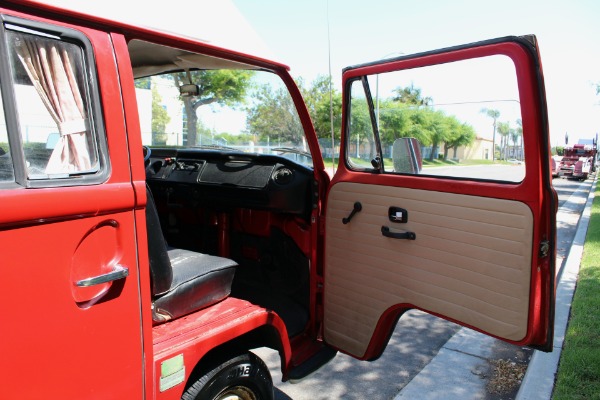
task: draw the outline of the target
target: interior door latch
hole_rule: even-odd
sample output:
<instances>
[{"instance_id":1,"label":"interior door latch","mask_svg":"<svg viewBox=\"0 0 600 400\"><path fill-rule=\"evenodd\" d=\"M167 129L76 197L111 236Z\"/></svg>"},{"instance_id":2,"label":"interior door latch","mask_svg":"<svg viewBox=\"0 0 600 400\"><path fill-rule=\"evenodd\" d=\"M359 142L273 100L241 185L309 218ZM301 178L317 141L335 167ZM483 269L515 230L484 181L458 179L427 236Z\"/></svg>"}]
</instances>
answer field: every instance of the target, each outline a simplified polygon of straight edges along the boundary
<instances>
[{"instance_id":1,"label":"interior door latch","mask_svg":"<svg viewBox=\"0 0 600 400\"><path fill-rule=\"evenodd\" d=\"M406 223L408 220L408 211L405 209L398 207L390 207L388 211L388 217L391 222L400 223Z\"/></svg>"}]
</instances>

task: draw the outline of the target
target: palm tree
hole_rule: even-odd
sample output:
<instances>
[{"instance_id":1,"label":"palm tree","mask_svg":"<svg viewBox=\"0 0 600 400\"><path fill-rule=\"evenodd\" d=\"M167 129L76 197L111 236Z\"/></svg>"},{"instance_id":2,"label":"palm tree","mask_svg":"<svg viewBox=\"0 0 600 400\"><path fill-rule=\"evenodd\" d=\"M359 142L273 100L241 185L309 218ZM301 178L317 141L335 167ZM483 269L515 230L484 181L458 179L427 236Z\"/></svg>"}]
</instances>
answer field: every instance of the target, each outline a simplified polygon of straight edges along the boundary
<instances>
[{"instance_id":1,"label":"palm tree","mask_svg":"<svg viewBox=\"0 0 600 400\"><path fill-rule=\"evenodd\" d=\"M520 148L519 155L520 159L524 159L523 144L523 130L522 121L520 118L516 120L517 128L515 129L517 136L521 138L520 141Z\"/></svg>"},{"instance_id":2,"label":"palm tree","mask_svg":"<svg viewBox=\"0 0 600 400\"><path fill-rule=\"evenodd\" d=\"M427 106L431 104L433 100L430 96L423 97L420 88L415 88L412 82L411 85L403 88L399 87L393 90L397 95L391 100L410 105Z\"/></svg>"},{"instance_id":3,"label":"palm tree","mask_svg":"<svg viewBox=\"0 0 600 400\"><path fill-rule=\"evenodd\" d=\"M485 114L489 117L493 119L493 138L492 157L492 161L495 161L495 139L497 124L497 119L498 119L500 115L500 111L493 109L483 108L482 107L481 112Z\"/></svg>"},{"instance_id":4,"label":"palm tree","mask_svg":"<svg viewBox=\"0 0 600 400\"><path fill-rule=\"evenodd\" d=\"M501 154L503 159L506 159L507 154L508 141L511 129L510 126L509 122L499 122L497 127L498 131L498 132L501 136Z\"/></svg>"}]
</instances>

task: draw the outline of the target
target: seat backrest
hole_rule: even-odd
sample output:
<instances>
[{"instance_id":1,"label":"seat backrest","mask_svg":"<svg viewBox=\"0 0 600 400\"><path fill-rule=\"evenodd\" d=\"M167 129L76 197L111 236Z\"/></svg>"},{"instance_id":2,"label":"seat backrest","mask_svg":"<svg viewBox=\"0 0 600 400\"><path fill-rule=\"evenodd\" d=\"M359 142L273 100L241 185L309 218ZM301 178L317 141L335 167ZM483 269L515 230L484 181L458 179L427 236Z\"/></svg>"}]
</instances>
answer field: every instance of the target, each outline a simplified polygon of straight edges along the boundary
<instances>
[{"instance_id":1,"label":"seat backrest","mask_svg":"<svg viewBox=\"0 0 600 400\"><path fill-rule=\"evenodd\" d=\"M173 272L167 251L167 245L163 235L157 210L150 188L146 186L147 197L146 218L149 253L149 259L151 275L152 298L165 293L170 289L173 278Z\"/></svg>"}]
</instances>

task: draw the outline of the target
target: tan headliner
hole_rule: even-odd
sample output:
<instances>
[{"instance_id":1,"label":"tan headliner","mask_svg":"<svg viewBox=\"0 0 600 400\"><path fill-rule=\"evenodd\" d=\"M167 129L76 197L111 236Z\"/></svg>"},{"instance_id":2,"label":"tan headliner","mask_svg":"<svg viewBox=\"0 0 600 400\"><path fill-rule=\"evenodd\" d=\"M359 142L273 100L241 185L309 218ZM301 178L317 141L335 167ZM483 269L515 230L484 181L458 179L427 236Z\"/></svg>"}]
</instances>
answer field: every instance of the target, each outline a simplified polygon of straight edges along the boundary
<instances>
[{"instance_id":1,"label":"tan headliner","mask_svg":"<svg viewBox=\"0 0 600 400\"><path fill-rule=\"evenodd\" d=\"M175 71L201 69L257 69L256 66L191 52L179 49L148 42L139 40L131 40L128 45L134 76L136 78L154 75L166 72Z\"/></svg>"}]
</instances>

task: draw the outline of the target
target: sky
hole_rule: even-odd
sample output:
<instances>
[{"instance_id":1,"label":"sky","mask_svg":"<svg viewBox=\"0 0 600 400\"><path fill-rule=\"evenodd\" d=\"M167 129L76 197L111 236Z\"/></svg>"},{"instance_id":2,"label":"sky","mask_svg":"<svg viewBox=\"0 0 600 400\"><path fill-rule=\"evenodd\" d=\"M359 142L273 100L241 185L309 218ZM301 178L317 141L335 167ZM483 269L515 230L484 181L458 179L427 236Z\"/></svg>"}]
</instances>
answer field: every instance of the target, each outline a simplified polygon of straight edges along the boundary
<instances>
[{"instance_id":1,"label":"sky","mask_svg":"<svg viewBox=\"0 0 600 400\"><path fill-rule=\"evenodd\" d=\"M565 133L569 134L569 144L575 143L579 138L590 139L600 130L600 96L596 95L594 83L600 83L600 0L543 1L515 0L494 1L454 0L450 1L436 0L419 1L415 0L313 0L293 1L271 0L231 0L268 49L271 57L290 66L292 75L310 83L319 75L328 75L330 70L336 87L341 87L341 72L344 67L403 54L408 54L504 36L535 34L538 40L544 72L552 145L564 145Z\"/></svg>"},{"instance_id":2,"label":"sky","mask_svg":"<svg viewBox=\"0 0 600 400\"><path fill-rule=\"evenodd\" d=\"M79 0L37 0L86 11L91 14L159 28L202 39L209 43L273 59L289 65L293 76L310 83L318 76L331 74L337 88L341 89L341 72L344 67L398 55L414 53L504 36L534 34L538 39L544 72L552 146L564 145L565 133L569 134L569 145L580 139L590 139L600 132L600 96L596 94L595 83L600 83L600 0L504 0L500 1L474 0L231 0L171 0L166 8L146 0L106 0L99 2L83 2Z\"/></svg>"}]
</instances>

